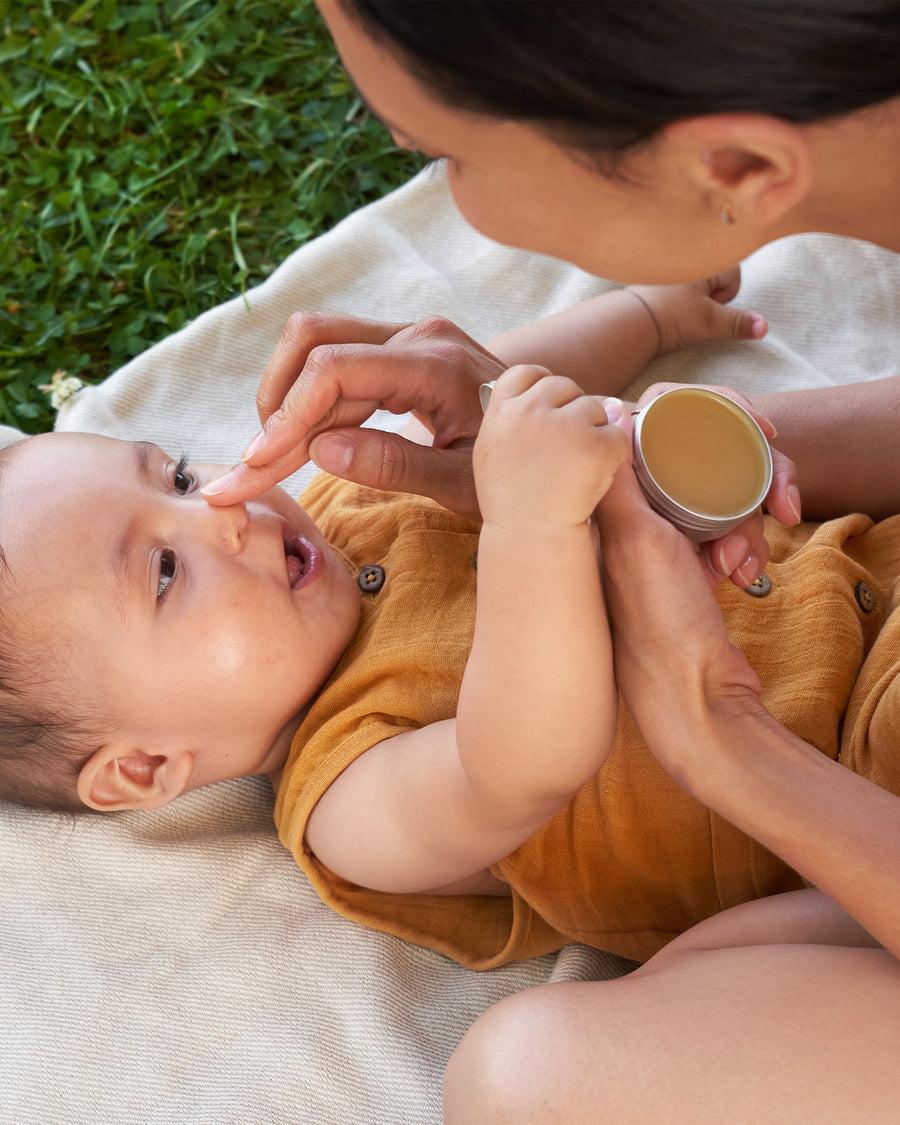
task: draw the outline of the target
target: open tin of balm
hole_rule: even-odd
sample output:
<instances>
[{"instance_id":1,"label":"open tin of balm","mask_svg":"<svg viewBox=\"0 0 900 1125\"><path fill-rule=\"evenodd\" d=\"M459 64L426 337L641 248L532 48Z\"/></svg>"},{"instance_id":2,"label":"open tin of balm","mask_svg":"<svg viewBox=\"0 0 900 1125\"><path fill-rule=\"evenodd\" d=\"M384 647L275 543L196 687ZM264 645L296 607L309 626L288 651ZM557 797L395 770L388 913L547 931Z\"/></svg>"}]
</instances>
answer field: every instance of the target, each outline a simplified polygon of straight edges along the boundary
<instances>
[{"instance_id":1,"label":"open tin of balm","mask_svg":"<svg viewBox=\"0 0 900 1125\"><path fill-rule=\"evenodd\" d=\"M634 419L634 471L650 505L692 540L698 542L716 538L735 528L761 504L770 487L772 476L771 452L763 432L749 413L726 396L700 387L680 387L662 393L638 412Z\"/></svg>"}]
</instances>

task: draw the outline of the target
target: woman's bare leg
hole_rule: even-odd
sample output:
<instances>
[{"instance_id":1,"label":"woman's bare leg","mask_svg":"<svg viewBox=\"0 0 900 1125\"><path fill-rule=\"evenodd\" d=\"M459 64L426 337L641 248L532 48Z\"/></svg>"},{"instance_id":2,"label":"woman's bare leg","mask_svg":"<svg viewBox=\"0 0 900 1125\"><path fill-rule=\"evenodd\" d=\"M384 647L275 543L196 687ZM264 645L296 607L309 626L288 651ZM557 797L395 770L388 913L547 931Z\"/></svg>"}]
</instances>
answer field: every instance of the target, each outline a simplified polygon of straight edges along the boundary
<instances>
[{"instance_id":1,"label":"woman's bare leg","mask_svg":"<svg viewBox=\"0 0 900 1125\"><path fill-rule=\"evenodd\" d=\"M900 1118L900 965L882 949L863 945L763 944L719 948L713 919L701 932L713 937L712 947L696 947L688 934L631 975L618 980L547 985L511 996L480 1017L451 1058L445 1085L446 1125L561 1123L727 1125L894 1125ZM758 920L751 909L744 914L753 933Z\"/></svg>"}]
</instances>

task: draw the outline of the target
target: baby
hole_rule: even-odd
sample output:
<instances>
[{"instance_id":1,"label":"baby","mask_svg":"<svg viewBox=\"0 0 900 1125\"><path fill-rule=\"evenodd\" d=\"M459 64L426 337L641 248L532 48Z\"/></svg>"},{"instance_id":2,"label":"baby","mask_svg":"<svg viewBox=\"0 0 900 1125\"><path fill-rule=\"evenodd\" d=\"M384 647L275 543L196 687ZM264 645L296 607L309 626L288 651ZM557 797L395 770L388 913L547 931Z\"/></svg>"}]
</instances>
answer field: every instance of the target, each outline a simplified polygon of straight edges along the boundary
<instances>
[{"instance_id":1,"label":"baby","mask_svg":"<svg viewBox=\"0 0 900 1125\"><path fill-rule=\"evenodd\" d=\"M43 434L9 446L0 456L0 608L3 642L0 790L7 798L52 808L153 809L189 790L229 778L265 774L275 786L278 831L326 902L350 918L438 949L478 969L549 951L575 939L643 960L677 933L726 905L801 884L784 864L684 794L650 757L627 713L618 718L610 643L591 517L628 453L628 438L608 417L602 400L542 368L519 365L499 378L473 452L481 526L416 496L378 493L320 474L297 505L278 487L247 503L212 508L199 491L222 467L185 464L152 445L70 433ZM610 294L603 316L592 306L580 314L601 325L596 354L616 348L624 382L668 339L690 342L725 331L707 284ZM742 635L751 651L768 646L772 623L742 591L732 590L738 634L742 612L755 618ZM816 708L800 724L804 737L836 755L836 736ZM860 644L843 646L837 677L854 676L861 659ZM803 624L781 614L780 634Z\"/></svg>"}]
</instances>

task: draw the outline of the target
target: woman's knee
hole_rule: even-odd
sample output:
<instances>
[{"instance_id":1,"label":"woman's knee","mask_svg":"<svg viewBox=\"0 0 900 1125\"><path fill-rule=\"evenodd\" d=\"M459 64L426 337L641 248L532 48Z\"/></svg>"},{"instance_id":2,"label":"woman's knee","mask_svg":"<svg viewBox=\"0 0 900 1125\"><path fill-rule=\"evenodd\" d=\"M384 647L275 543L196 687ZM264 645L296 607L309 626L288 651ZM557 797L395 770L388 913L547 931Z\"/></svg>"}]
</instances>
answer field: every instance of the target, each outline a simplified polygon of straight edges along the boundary
<instances>
[{"instance_id":1,"label":"woman's knee","mask_svg":"<svg viewBox=\"0 0 900 1125\"><path fill-rule=\"evenodd\" d=\"M551 1099L563 1076L559 1072L560 1060L573 1057L566 1047L569 1037L578 1034L567 1014L565 998L558 985L545 985L510 996L487 1011L473 1024L449 1060L444 1083L444 1125L503 1125L514 1122L518 1125L537 1125L544 1122L559 1123L558 1106Z\"/></svg>"}]
</instances>

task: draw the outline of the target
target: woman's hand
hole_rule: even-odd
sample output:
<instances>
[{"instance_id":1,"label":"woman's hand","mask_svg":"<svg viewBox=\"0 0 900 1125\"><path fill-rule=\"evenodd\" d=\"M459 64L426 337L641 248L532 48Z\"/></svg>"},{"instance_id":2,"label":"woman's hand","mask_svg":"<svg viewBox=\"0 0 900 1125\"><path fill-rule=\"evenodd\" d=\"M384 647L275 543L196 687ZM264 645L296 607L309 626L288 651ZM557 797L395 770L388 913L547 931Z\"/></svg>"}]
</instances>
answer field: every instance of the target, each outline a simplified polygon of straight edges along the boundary
<instances>
[{"instance_id":1,"label":"woman's hand","mask_svg":"<svg viewBox=\"0 0 900 1125\"><path fill-rule=\"evenodd\" d=\"M762 572L768 559L768 546L763 536L763 523L760 515L755 515L728 535L704 545L701 553L710 576L717 580L728 576L733 583L743 588L751 584ZM793 526L800 522L801 505L796 469L792 461L770 445L773 463L772 483L765 500L766 510L785 526ZM758 424L769 443L776 435L775 429L765 416L757 411L750 400L728 388L714 385L696 384L729 397L748 411ZM637 406L642 407L664 392L683 384L659 383L648 388L640 398Z\"/></svg>"},{"instance_id":2,"label":"woman's hand","mask_svg":"<svg viewBox=\"0 0 900 1125\"><path fill-rule=\"evenodd\" d=\"M379 323L346 316L300 313L292 316L263 375L256 402L263 429L246 450L240 464L203 490L211 503L231 504L258 494L292 474L312 456L319 466L348 479L379 488L420 493L466 514L477 512L471 473L471 445L483 418L478 396L479 384L497 379L505 365L450 322L436 316L414 324ZM379 407L399 415L411 411L434 434L433 447L419 446L394 434L359 428Z\"/></svg>"},{"instance_id":3,"label":"woman's hand","mask_svg":"<svg viewBox=\"0 0 900 1125\"><path fill-rule=\"evenodd\" d=\"M649 745L667 770L690 790L692 727L706 726L710 712L761 707L759 680L741 652L731 645L714 591L722 577L705 548L691 542L649 507L629 466L623 466L597 512L607 606L613 627L617 682Z\"/></svg>"},{"instance_id":4,"label":"woman's hand","mask_svg":"<svg viewBox=\"0 0 900 1125\"><path fill-rule=\"evenodd\" d=\"M765 846L833 900L896 958L900 952L900 896L897 875L900 865L900 804L893 794L858 775L782 727L763 707L758 679L742 653L731 645L713 589L715 579L702 555L647 505L632 473L622 469L598 509L607 610L613 626L615 668L618 685L654 757L684 790Z\"/></svg>"}]
</instances>

